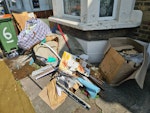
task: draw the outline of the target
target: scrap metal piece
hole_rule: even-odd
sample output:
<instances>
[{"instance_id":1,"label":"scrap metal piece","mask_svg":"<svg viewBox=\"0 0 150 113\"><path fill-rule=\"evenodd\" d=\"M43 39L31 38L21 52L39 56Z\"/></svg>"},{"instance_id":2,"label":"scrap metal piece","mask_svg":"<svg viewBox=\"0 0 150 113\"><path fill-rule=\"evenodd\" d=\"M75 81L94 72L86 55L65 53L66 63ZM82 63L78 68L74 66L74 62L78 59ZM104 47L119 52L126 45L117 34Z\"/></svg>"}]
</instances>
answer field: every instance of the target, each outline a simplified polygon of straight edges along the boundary
<instances>
[{"instance_id":1,"label":"scrap metal piece","mask_svg":"<svg viewBox=\"0 0 150 113\"><path fill-rule=\"evenodd\" d=\"M78 103L82 105L85 109L89 110L91 107L91 106L79 97L73 93L63 85L57 81L56 80L56 84L63 89L64 92L71 98Z\"/></svg>"},{"instance_id":2,"label":"scrap metal piece","mask_svg":"<svg viewBox=\"0 0 150 113\"><path fill-rule=\"evenodd\" d=\"M57 70L59 68L57 67L54 68L52 67L48 69L41 73L37 75L36 80L45 76Z\"/></svg>"},{"instance_id":3,"label":"scrap metal piece","mask_svg":"<svg viewBox=\"0 0 150 113\"><path fill-rule=\"evenodd\" d=\"M56 54L56 56L60 61L61 59L61 57L52 49L54 48L51 48L48 44L44 43L40 43L42 44L50 49L52 53L53 52L55 56Z\"/></svg>"},{"instance_id":4,"label":"scrap metal piece","mask_svg":"<svg viewBox=\"0 0 150 113\"><path fill-rule=\"evenodd\" d=\"M55 64L52 64L42 67L39 69L32 72L32 77L35 76L36 76L41 73L44 72L46 71L44 70L47 70L51 68L57 66Z\"/></svg>"},{"instance_id":5,"label":"scrap metal piece","mask_svg":"<svg viewBox=\"0 0 150 113\"><path fill-rule=\"evenodd\" d=\"M91 81L103 90L105 90L104 86L103 88L104 81L102 80L98 80L91 75L90 74L89 78Z\"/></svg>"}]
</instances>

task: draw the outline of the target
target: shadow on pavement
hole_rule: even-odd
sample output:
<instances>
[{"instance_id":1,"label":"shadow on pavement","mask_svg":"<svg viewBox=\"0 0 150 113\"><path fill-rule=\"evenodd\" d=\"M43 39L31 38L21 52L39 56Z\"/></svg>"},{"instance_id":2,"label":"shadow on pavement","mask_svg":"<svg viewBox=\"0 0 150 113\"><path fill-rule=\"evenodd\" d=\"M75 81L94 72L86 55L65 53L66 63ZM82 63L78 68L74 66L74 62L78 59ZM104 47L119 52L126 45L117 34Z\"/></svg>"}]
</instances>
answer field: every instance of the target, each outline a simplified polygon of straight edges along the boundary
<instances>
[{"instance_id":1,"label":"shadow on pavement","mask_svg":"<svg viewBox=\"0 0 150 113\"><path fill-rule=\"evenodd\" d=\"M150 68L147 72L147 74L145 80L144 87L145 88L141 89L140 88L137 84L135 80L130 80L125 82L119 86L117 87L112 87L106 84L104 85L105 89L105 91L103 93L102 99L107 102L114 103L119 103L130 111L130 112L135 113L150 113Z\"/></svg>"}]
</instances>

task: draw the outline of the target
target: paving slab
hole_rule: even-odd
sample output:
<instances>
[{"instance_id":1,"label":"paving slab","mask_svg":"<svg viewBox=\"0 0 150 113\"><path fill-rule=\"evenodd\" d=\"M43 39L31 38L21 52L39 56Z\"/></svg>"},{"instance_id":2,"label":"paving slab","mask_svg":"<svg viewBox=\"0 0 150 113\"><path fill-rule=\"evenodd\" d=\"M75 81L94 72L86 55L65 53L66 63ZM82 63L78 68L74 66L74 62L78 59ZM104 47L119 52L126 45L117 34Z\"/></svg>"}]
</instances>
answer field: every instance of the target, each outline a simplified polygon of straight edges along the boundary
<instances>
[{"instance_id":1,"label":"paving slab","mask_svg":"<svg viewBox=\"0 0 150 113\"><path fill-rule=\"evenodd\" d=\"M31 101L35 99L41 91L41 89L28 77L25 78L20 80L22 88L26 93Z\"/></svg>"},{"instance_id":2,"label":"paving slab","mask_svg":"<svg viewBox=\"0 0 150 113\"><path fill-rule=\"evenodd\" d=\"M49 81L49 76L47 76L42 78L37 81L32 81L35 79L33 78L27 77L21 80L20 81L23 89L29 97L29 99L30 99L33 106L36 112L37 113L49 113L47 112L52 113L75 113L82 112L80 113L84 112L91 113L92 109L89 111L88 111L85 109L78 103L71 99L72 98L67 97L64 103L57 108L56 110L52 110L39 96L39 94L41 91L41 90L37 85L37 84L43 88L45 84L45 86L49 83L48 79ZM76 90L76 95L77 95L85 101L90 104L90 99L89 99L84 95L82 94L80 90L78 90L77 92ZM98 111L100 111L99 108ZM100 112L95 112L98 113Z\"/></svg>"},{"instance_id":3,"label":"paving slab","mask_svg":"<svg viewBox=\"0 0 150 113\"><path fill-rule=\"evenodd\" d=\"M79 107L80 107L78 104L68 97L66 98L65 102L61 105L55 110L52 110L40 97L36 97L32 102L33 105L35 109L36 113L73 113L73 111L74 111Z\"/></svg>"},{"instance_id":4,"label":"paving slab","mask_svg":"<svg viewBox=\"0 0 150 113\"><path fill-rule=\"evenodd\" d=\"M56 110L52 110L38 95L39 94L41 90L37 85L38 84L42 88L48 84L46 83L49 83L50 78L49 76L43 77L43 78L36 81L37 84L36 84L30 79L32 78L27 77L21 80L22 87L29 97L35 109L36 113L85 113L83 112L88 113L150 113L150 70L148 70L145 81L144 88L142 89L140 89L136 82L133 80L126 81L126 82L117 87L112 87L107 84L104 84L105 91L103 92L102 93L101 97L96 99L89 99L84 95L82 94L80 90L76 92L77 95L91 105L91 109L88 111L85 109L79 104L75 102L75 101L68 97L67 98L63 104L59 106Z\"/></svg>"}]
</instances>

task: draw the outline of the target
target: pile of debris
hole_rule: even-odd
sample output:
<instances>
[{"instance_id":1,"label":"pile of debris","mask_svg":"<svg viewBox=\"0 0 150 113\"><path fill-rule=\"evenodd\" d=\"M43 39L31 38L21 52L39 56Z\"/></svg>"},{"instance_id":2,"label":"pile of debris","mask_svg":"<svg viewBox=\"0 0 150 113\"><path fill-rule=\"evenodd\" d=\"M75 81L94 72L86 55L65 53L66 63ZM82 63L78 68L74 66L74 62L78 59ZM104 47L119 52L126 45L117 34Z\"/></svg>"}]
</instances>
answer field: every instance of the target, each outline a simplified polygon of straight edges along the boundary
<instances>
[{"instance_id":1,"label":"pile of debris","mask_svg":"<svg viewBox=\"0 0 150 113\"><path fill-rule=\"evenodd\" d=\"M83 59L83 57L81 56L87 56L85 55L75 56L65 51L62 56L62 58L58 57L58 60L60 60L60 62L58 66L55 64L51 64L38 70L34 71L33 70L32 76L35 76L35 79L39 79L51 73L57 72L55 74L51 74L51 80L49 84L44 89L40 94L40 96L52 109L56 109L60 104L60 103L64 102L64 101L67 96L67 95L77 102L81 104L84 108L89 109L90 109L90 105L83 100L81 98L74 94L74 90L75 91L80 87L84 87L87 92L91 98L96 98L97 94L99 93L101 89L100 88L102 85L102 81L98 81L91 76L90 69L91 65L85 61L88 59ZM90 79L99 85L100 86L97 86L93 83L92 83ZM55 55L58 56L58 55L59 54ZM44 98L47 97L47 99Z\"/></svg>"},{"instance_id":2,"label":"pile of debris","mask_svg":"<svg viewBox=\"0 0 150 113\"><path fill-rule=\"evenodd\" d=\"M98 67L93 66L92 64L88 63L88 58L89 57L84 54L78 56L72 55L72 54L65 51L61 58L56 55L57 57L60 61L57 68L57 65L52 65L36 74L34 73L38 71L32 72L33 76L37 76L36 79L38 79L46 75L55 71L58 73L52 76L52 81L45 88L40 94L40 96L52 109L56 109L65 99L66 98L66 94L70 96L74 100L78 102L82 105L87 109L90 109L90 105L80 98L73 93L76 90L80 87L84 87L87 92L91 98L96 98L96 95L102 90L104 90L103 86L104 82L104 81L109 84L113 86L117 86L126 81L131 79L135 79L140 87L143 88L144 81L146 73L146 71L148 67L148 55L144 46L143 46L137 42L129 38L124 37L120 38L116 37L118 38L113 38L108 40L108 44L107 48L105 52L105 55ZM47 99L45 99L45 96L47 96ZM48 71L43 71L46 70ZM64 93L61 92L63 91Z\"/></svg>"},{"instance_id":3,"label":"pile of debris","mask_svg":"<svg viewBox=\"0 0 150 113\"><path fill-rule=\"evenodd\" d=\"M99 66L100 72L102 76L105 80L108 83L113 86L117 86L126 81L130 79L135 79L140 88L143 88L143 86L147 70L149 62L148 55L148 54L145 47L139 43L134 40L130 39L132 38L122 37L118 37L116 38L112 38L108 40L108 45L106 50L105 55L102 61Z\"/></svg>"},{"instance_id":4,"label":"pile of debris","mask_svg":"<svg viewBox=\"0 0 150 113\"><path fill-rule=\"evenodd\" d=\"M25 61L29 59L30 59L29 63L31 66L34 62L35 63L40 66L41 66L41 68L32 72L32 76L37 80L48 75L52 77L49 84L45 87L40 94L42 99L45 101L45 97L47 97L49 101L50 102L45 102L49 104L52 109L56 109L65 99L67 95L77 102L81 104L84 108L89 109L90 109L90 105L83 100L74 93L80 87L82 87L87 93L91 98L95 98L102 88L101 88L103 83L102 80L96 80L91 74L90 68L93 66L88 62L88 56L82 53L84 53L80 48L78 43L78 50L76 50L77 45L72 49L73 48L69 46L74 44L68 44L68 42L67 37L63 33L60 26L58 24L57 26L60 34L56 34L52 33L50 28L45 22L38 18L37 18L33 16L35 15L26 13L18 14L13 13L13 17L14 17L17 24L17 26L20 31L20 32L17 37L18 38L17 43L18 48L22 50L22 54L18 53L19 54L17 55L27 54L27 57L23 60ZM15 75L17 71L19 72L20 70L24 68L20 68L13 71ZM44 91L47 90L46 96L42 96ZM13 58L17 56L15 55L11 57L9 57L13 54L11 53L8 58ZM74 39L70 39L68 40L74 40L71 42L75 43ZM59 56L62 55L62 57Z\"/></svg>"},{"instance_id":5,"label":"pile of debris","mask_svg":"<svg viewBox=\"0 0 150 113\"><path fill-rule=\"evenodd\" d=\"M30 64L36 63L41 66L41 68L32 72L32 77L35 77L36 80L49 75L51 78L49 84L41 91L40 96L52 109L55 109L64 102L67 96L68 96L80 104L85 108L89 110L90 109L90 105L82 99L76 95L75 96L75 91L81 87L86 91L88 96L92 98L96 98L99 93L104 89L103 87L104 81L112 86L116 86L130 79L135 79L140 87L143 88L144 81L146 73L148 66L148 55L144 46L133 40L132 39L123 37L119 38L112 38L108 40L108 45L105 52L105 55L98 67L94 66L88 62L88 56L80 49L78 44L78 50L72 49L72 44L68 44L68 42L59 25L57 25L60 34L56 34L52 33L50 27L40 19L33 17L35 18L25 18L25 24L19 23L21 24L17 26L20 27L20 32L18 36L18 47L24 51L24 54L28 54L27 61L31 57ZM13 14L18 24L20 19L17 14ZM63 46L66 45L67 49ZM73 46L76 47L77 45Z\"/></svg>"}]
</instances>

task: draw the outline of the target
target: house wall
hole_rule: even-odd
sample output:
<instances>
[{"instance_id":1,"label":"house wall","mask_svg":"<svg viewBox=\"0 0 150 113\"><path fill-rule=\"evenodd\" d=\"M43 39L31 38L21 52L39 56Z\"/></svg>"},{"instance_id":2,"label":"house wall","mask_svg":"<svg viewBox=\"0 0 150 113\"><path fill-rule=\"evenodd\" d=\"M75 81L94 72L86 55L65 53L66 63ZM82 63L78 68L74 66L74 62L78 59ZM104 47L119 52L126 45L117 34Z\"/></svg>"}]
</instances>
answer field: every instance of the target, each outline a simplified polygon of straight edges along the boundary
<instances>
[{"instance_id":1,"label":"house wall","mask_svg":"<svg viewBox=\"0 0 150 113\"><path fill-rule=\"evenodd\" d=\"M140 26L138 28L134 29L133 34L134 38L139 39L143 41L150 42L150 0L136 0L135 9L140 10L143 12L142 22Z\"/></svg>"},{"instance_id":2,"label":"house wall","mask_svg":"<svg viewBox=\"0 0 150 113\"><path fill-rule=\"evenodd\" d=\"M65 15L63 11L64 11L63 3L62 0L52 0L53 6L53 12L54 16L53 17L49 17L49 21L61 24L62 25L66 26L80 30L84 31L103 30L115 29L132 28L138 27L141 23L142 17L142 12L139 10L134 10L135 0L116 0L114 7L115 10L113 11L116 12L113 16L99 17L99 10L100 0L81 0L81 16L78 18L76 18L70 15Z\"/></svg>"},{"instance_id":3,"label":"house wall","mask_svg":"<svg viewBox=\"0 0 150 113\"><path fill-rule=\"evenodd\" d=\"M84 31L73 28L66 26L60 24L60 25L62 29L65 34L69 34L78 38L81 39L88 41L93 41L106 40L113 37L125 37L129 35L132 29L118 29L104 30L100 30L88 31ZM51 21L50 23L52 23Z\"/></svg>"}]
</instances>

